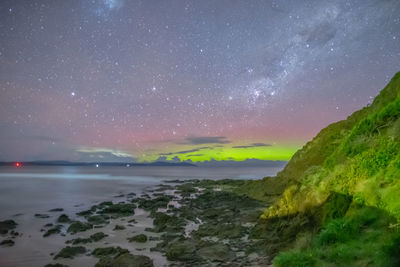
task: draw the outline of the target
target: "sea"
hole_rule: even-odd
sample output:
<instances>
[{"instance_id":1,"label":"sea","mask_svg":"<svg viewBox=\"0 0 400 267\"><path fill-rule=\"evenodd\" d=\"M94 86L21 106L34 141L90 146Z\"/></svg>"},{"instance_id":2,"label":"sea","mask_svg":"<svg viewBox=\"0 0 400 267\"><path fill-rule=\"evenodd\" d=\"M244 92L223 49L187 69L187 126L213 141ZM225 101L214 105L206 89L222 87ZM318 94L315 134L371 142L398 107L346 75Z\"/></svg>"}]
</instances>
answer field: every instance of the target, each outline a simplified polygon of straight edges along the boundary
<instances>
[{"instance_id":1,"label":"sea","mask_svg":"<svg viewBox=\"0 0 400 267\"><path fill-rule=\"evenodd\" d=\"M58 215L48 211L57 208L64 208L62 213L71 214L84 210L101 201L114 200L119 196L134 193L138 195L147 192L168 181L198 179L240 179L251 180L260 179L266 176L273 176L285 166L276 167L207 167L145 166L121 167L85 166L81 167L49 166L42 166L0 167L0 221L11 219L18 223L17 230L21 235L15 239L15 245L11 247L0 247L0 266L41 266L52 261L51 254L64 247L65 239L57 237L44 239L42 231L44 223L54 222ZM87 257L87 262L84 258L80 261L65 262L71 266L92 266L91 257ZM160 255L148 253L154 260L155 266L166 266L165 259ZM45 214L51 217L46 219L40 219L34 214ZM148 222L143 215L143 230ZM6 237L0 235L0 242Z\"/></svg>"}]
</instances>

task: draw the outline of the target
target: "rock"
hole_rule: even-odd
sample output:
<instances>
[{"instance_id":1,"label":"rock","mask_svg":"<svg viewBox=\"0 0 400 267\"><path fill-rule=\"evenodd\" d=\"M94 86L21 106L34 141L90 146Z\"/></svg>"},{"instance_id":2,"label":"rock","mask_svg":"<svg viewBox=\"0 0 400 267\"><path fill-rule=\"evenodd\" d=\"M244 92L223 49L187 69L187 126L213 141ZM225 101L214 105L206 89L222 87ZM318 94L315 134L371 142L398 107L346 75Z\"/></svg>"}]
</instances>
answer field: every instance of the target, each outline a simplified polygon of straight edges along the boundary
<instances>
[{"instance_id":1,"label":"rock","mask_svg":"<svg viewBox=\"0 0 400 267\"><path fill-rule=\"evenodd\" d=\"M113 228L114 231L119 230L125 230L126 229L125 226L119 225L115 225L114 230Z\"/></svg>"},{"instance_id":2,"label":"rock","mask_svg":"<svg viewBox=\"0 0 400 267\"><path fill-rule=\"evenodd\" d=\"M97 242L108 236L109 235L102 233L104 232L100 232L93 234L89 237L91 238L93 242Z\"/></svg>"},{"instance_id":3,"label":"rock","mask_svg":"<svg viewBox=\"0 0 400 267\"><path fill-rule=\"evenodd\" d=\"M71 222L70 218L65 214L63 214L59 216L57 220L58 223L67 223Z\"/></svg>"},{"instance_id":4,"label":"rock","mask_svg":"<svg viewBox=\"0 0 400 267\"><path fill-rule=\"evenodd\" d=\"M92 235L88 238L78 238L66 241L67 244L72 243L73 245L84 244L95 242L97 242L104 238L109 236L101 232L99 232Z\"/></svg>"},{"instance_id":5,"label":"rock","mask_svg":"<svg viewBox=\"0 0 400 267\"><path fill-rule=\"evenodd\" d=\"M54 259L61 258L72 258L77 255L86 253L86 248L82 246L68 246L64 248L54 257Z\"/></svg>"},{"instance_id":6,"label":"rock","mask_svg":"<svg viewBox=\"0 0 400 267\"><path fill-rule=\"evenodd\" d=\"M19 233L13 230L12 231L11 229L10 234L12 237L16 237L19 236Z\"/></svg>"},{"instance_id":7,"label":"rock","mask_svg":"<svg viewBox=\"0 0 400 267\"><path fill-rule=\"evenodd\" d=\"M79 221L75 221L68 227L67 232L73 234L77 233L78 232L82 232L87 230L92 229L92 224L88 223L84 223Z\"/></svg>"},{"instance_id":8,"label":"rock","mask_svg":"<svg viewBox=\"0 0 400 267\"><path fill-rule=\"evenodd\" d=\"M101 260L94 266L97 267L150 267L154 266L152 261L149 257L141 255L133 255L129 253L124 253L113 258L109 257L99 259Z\"/></svg>"},{"instance_id":9,"label":"rock","mask_svg":"<svg viewBox=\"0 0 400 267\"><path fill-rule=\"evenodd\" d=\"M233 258L234 258L235 254L231 252L230 251L228 246L221 244L217 244L206 246L198 250L197 253L199 256L205 259L212 261L225 262Z\"/></svg>"},{"instance_id":10,"label":"rock","mask_svg":"<svg viewBox=\"0 0 400 267\"><path fill-rule=\"evenodd\" d=\"M112 215L113 218L123 217L126 216L130 216L134 215L134 210L136 207L136 205L135 204L125 203L117 203L119 204L115 204L109 205L98 212L101 214L105 214Z\"/></svg>"},{"instance_id":11,"label":"rock","mask_svg":"<svg viewBox=\"0 0 400 267\"><path fill-rule=\"evenodd\" d=\"M65 210L62 208L53 208L55 209L50 209L49 212L61 212Z\"/></svg>"},{"instance_id":12,"label":"rock","mask_svg":"<svg viewBox=\"0 0 400 267\"><path fill-rule=\"evenodd\" d=\"M176 241L171 243L170 243L168 247L167 246L166 255L167 259L173 261L190 261L194 259L195 259L195 253L196 249L194 245L194 244L189 241Z\"/></svg>"},{"instance_id":13,"label":"rock","mask_svg":"<svg viewBox=\"0 0 400 267\"><path fill-rule=\"evenodd\" d=\"M50 218L50 216L46 214L35 214L34 216L37 218L43 219L48 218Z\"/></svg>"},{"instance_id":14,"label":"rock","mask_svg":"<svg viewBox=\"0 0 400 267\"><path fill-rule=\"evenodd\" d=\"M43 267L68 267L68 265L66 265L58 263L53 263L51 264L47 264Z\"/></svg>"},{"instance_id":15,"label":"rock","mask_svg":"<svg viewBox=\"0 0 400 267\"><path fill-rule=\"evenodd\" d=\"M151 215L154 217L153 225L154 223L154 229L152 229L156 232L171 231L180 231L185 228L183 227L187 224L186 223L183 218L180 218L176 216L171 216L164 213L158 212L156 212Z\"/></svg>"},{"instance_id":16,"label":"rock","mask_svg":"<svg viewBox=\"0 0 400 267\"><path fill-rule=\"evenodd\" d=\"M7 234L9 230L12 230L16 228L17 224L15 221L11 220L7 220L3 221L0 221L0 234Z\"/></svg>"},{"instance_id":17,"label":"rock","mask_svg":"<svg viewBox=\"0 0 400 267\"><path fill-rule=\"evenodd\" d=\"M120 247L105 247L103 248L97 248L93 250L92 255L99 257L111 256L120 255L125 253L129 253L129 251Z\"/></svg>"},{"instance_id":18,"label":"rock","mask_svg":"<svg viewBox=\"0 0 400 267\"><path fill-rule=\"evenodd\" d=\"M108 216L102 215L95 215L87 217L87 221L92 224L95 225L109 224L109 220Z\"/></svg>"},{"instance_id":19,"label":"rock","mask_svg":"<svg viewBox=\"0 0 400 267\"><path fill-rule=\"evenodd\" d=\"M147 242L148 239L146 235L144 234L141 234L128 238L129 243L130 242L136 242L143 243Z\"/></svg>"},{"instance_id":20,"label":"rock","mask_svg":"<svg viewBox=\"0 0 400 267\"><path fill-rule=\"evenodd\" d=\"M4 240L0 242L0 246L6 246L10 247L14 245L15 243L13 240L7 239L5 240Z\"/></svg>"},{"instance_id":21,"label":"rock","mask_svg":"<svg viewBox=\"0 0 400 267\"><path fill-rule=\"evenodd\" d=\"M156 211L160 208L167 208L169 202L172 200L173 196L165 195L161 195L153 199L147 199L143 198L139 199L138 203L139 207L145 210L150 211Z\"/></svg>"},{"instance_id":22,"label":"rock","mask_svg":"<svg viewBox=\"0 0 400 267\"><path fill-rule=\"evenodd\" d=\"M62 225L58 225L54 226L54 227L47 230L43 236L43 237L47 237L54 234L58 234L61 233Z\"/></svg>"}]
</instances>

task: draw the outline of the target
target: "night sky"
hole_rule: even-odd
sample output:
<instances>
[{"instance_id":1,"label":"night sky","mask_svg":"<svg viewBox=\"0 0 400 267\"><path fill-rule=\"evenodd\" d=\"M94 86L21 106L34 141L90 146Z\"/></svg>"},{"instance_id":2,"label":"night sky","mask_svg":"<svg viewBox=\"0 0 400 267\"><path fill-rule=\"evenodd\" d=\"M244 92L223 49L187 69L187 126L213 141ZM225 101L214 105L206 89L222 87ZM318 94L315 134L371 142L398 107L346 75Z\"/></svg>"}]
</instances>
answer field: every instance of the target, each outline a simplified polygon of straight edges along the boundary
<instances>
[{"instance_id":1,"label":"night sky","mask_svg":"<svg viewBox=\"0 0 400 267\"><path fill-rule=\"evenodd\" d=\"M331 123L345 118L354 111L368 104L400 69L400 0L260 1L199 1L111 0L73 1L1 0L0 8L0 161L42 160L103 161L151 161L160 158L166 160L243 160L247 158L286 160L321 129Z\"/></svg>"}]
</instances>

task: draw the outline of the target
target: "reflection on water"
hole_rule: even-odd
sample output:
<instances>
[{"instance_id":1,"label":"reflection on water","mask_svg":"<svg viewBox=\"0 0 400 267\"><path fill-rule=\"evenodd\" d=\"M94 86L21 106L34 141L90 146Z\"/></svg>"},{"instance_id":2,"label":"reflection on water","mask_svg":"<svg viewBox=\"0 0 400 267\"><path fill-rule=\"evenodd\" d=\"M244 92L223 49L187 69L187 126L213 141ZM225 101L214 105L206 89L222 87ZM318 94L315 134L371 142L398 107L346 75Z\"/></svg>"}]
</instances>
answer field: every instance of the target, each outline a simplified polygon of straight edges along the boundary
<instances>
[{"instance_id":1,"label":"reflection on water","mask_svg":"<svg viewBox=\"0 0 400 267\"><path fill-rule=\"evenodd\" d=\"M23 236L18 238L14 247L0 250L0 266L42 266L51 260L50 253L58 250L65 246L65 240L60 237L48 238L43 238L40 230L46 222L33 216L37 213L48 213L49 209L64 208L63 213L74 215L78 211L84 210L99 202L112 199L117 200L116 195L134 193L139 195L147 190L151 189L166 180L187 179L257 179L267 176L274 176L281 168L265 168L243 167L239 168L225 167L213 168L191 167L91 167L36 167L0 167L0 220L13 219L18 223L17 231L22 232ZM50 214L49 221L54 221L56 214ZM76 266L81 266L83 262L78 262Z\"/></svg>"}]
</instances>

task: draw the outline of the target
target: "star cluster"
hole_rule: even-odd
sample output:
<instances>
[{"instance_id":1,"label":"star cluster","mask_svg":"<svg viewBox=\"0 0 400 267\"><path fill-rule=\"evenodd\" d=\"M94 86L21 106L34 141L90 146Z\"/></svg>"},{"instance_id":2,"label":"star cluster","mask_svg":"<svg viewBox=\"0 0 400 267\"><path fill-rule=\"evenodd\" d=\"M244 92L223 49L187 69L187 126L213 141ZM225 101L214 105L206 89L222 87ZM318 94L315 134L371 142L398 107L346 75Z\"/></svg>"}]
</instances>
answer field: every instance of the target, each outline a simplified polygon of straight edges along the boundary
<instances>
[{"instance_id":1,"label":"star cluster","mask_svg":"<svg viewBox=\"0 0 400 267\"><path fill-rule=\"evenodd\" d=\"M8 0L0 2L0 160L33 160L54 159L77 160L118 160L130 158L142 161L160 158L190 160L228 159L241 160L248 158L271 159L288 159L298 147L331 122L343 119L352 112L369 103L400 67L400 2L396 0L378 1L367 0L301 1L147 1L109 0L77 1L37 1Z\"/></svg>"}]
</instances>

